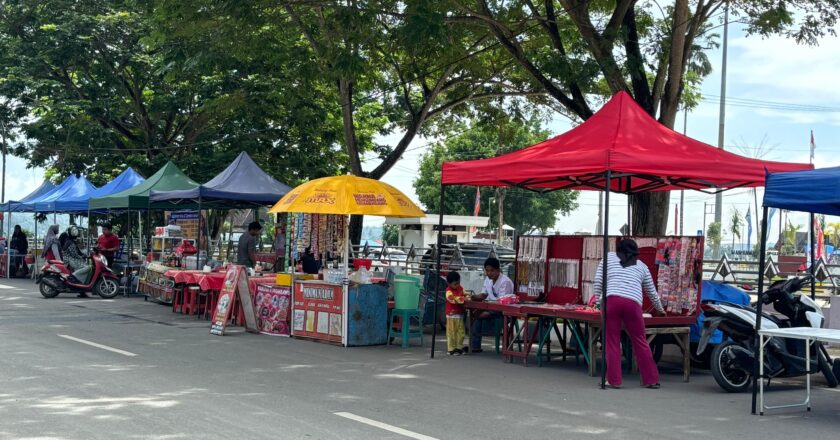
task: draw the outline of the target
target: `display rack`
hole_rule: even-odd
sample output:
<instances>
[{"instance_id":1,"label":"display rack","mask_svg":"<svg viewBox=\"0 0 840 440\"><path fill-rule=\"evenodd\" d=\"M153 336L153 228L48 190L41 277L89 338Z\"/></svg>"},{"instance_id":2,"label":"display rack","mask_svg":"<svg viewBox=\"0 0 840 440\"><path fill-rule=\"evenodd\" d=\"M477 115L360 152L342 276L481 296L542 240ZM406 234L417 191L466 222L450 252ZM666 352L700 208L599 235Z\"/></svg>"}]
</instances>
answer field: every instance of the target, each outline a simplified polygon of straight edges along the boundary
<instances>
[{"instance_id":1,"label":"display rack","mask_svg":"<svg viewBox=\"0 0 840 440\"><path fill-rule=\"evenodd\" d=\"M543 301L549 304L587 304L594 294L594 278L599 264L603 256L603 237L565 235L561 236L521 236L517 242L516 276L516 289L522 301ZM700 280L702 275L703 237L682 237L678 236L650 237L633 237L639 248L639 260L649 267L667 316L675 317L696 315L700 298ZM609 237L609 249L613 253L622 237ZM647 312L654 308L645 295L643 307ZM534 285L541 282L541 286Z\"/></svg>"}]
</instances>

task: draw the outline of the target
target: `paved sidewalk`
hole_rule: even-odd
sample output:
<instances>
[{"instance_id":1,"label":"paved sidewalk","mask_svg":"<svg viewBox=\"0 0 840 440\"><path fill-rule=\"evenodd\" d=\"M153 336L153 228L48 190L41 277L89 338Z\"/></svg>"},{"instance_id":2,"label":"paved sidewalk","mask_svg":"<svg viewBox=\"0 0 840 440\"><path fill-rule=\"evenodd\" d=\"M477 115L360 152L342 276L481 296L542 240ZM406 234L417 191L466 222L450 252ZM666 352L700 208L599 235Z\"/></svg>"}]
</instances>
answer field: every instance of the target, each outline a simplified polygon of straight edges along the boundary
<instances>
[{"instance_id":1,"label":"paved sidewalk","mask_svg":"<svg viewBox=\"0 0 840 440\"><path fill-rule=\"evenodd\" d=\"M813 412L789 410L761 418L749 414L750 396L722 393L708 373L694 372L690 383L683 383L678 368L663 368L662 390L636 388L637 376L625 377L626 389L604 391L572 360L539 368L504 363L490 350L475 356L445 357L445 339L439 338L440 355L430 360L428 347L370 347L344 348L294 339L236 332L226 337L210 336L207 322L171 313L171 308L135 297L110 300L76 298L66 294L50 300L42 298L29 280L0 280L0 439L38 438L59 439L170 439L211 437L285 439L503 439L518 438L701 439L719 440L737 435L740 440L780 438L835 438L840 414L840 389L828 390L815 375ZM774 385L767 398L776 403L799 400L804 393L794 382Z\"/></svg>"}]
</instances>

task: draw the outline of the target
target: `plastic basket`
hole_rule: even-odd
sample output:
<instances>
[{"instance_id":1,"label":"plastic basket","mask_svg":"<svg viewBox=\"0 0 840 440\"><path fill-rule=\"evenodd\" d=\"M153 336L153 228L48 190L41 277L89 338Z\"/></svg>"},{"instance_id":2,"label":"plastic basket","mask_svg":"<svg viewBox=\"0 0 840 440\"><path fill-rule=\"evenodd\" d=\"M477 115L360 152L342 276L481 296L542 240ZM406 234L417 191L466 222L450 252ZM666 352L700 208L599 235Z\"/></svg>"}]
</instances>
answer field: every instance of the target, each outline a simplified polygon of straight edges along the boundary
<instances>
[{"instance_id":1,"label":"plastic basket","mask_svg":"<svg viewBox=\"0 0 840 440\"><path fill-rule=\"evenodd\" d=\"M404 280L398 279L394 281L394 308L401 310L416 310L419 305L419 300L420 290L418 285L412 280Z\"/></svg>"}]
</instances>

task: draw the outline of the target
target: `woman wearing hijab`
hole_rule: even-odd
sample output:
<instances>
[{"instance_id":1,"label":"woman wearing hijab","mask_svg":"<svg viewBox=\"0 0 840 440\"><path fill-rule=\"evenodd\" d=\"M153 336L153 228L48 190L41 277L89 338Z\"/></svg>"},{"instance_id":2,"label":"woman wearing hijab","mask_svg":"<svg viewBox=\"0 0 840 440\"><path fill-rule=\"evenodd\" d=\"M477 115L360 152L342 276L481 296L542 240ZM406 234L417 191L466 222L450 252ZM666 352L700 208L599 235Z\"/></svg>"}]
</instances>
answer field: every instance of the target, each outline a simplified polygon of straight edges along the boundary
<instances>
[{"instance_id":1,"label":"woman wearing hijab","mask_svg":"<svg viewBox=\"0 0 840 440\"><path fill-rule=\"evenodd\" d=\"M59 229L59 225L51 225L48 229L44 244L44 256L46 261L53 260L61 260L60 244L58 235Z\"/></svg>"},{"instance_id":2,"label":"woman wearing hijab","mask_svg":"<svg viewBox=\"0 0 840 440\"><path fill-rule=\"evenodd\" d=\"M71 272L84 268L88 265L88 258L86 258L80 247L77 240L79 234L78 229L74 226L70 226L65 234L61 234L64 238L61 249L63 260Z\"/></svg>"},{"instance_id":3,"label":"woman wearing hijab","mask_svg":"<svg viewBox=\"0 0 840 440\"><path fill-rule=\"evenodd\" d=\"M620 388L622 381L620 336L622 327L626 330L630 338L644 387L655 389L660 387L658 370L646 338L642 306L643 302L642 291L646 293L659 315L665 314L648 267L638 260L639 251L636 242L631 239L624 239L619 244L616 252L607 253L607 289L608 305L606 311L606 370L608 385L612 388ZM603 259L597 269L594 281L594 290L600 303L603 275Z\"/></svg>"},{"instance_id":4,"label":"woman wearing hijab","mask_svg":"<svg viewBox=\"0 0 840 440\"><path fill-rule=\"evenodd\" d=\"M15 250L17 254L15 271L15 275L23 277L28 274L28 268L24 260L24 256L28 254L28 240L20 225L15 225L13 234L11 239L10 248Z\"/></svg>"}]
</instances>

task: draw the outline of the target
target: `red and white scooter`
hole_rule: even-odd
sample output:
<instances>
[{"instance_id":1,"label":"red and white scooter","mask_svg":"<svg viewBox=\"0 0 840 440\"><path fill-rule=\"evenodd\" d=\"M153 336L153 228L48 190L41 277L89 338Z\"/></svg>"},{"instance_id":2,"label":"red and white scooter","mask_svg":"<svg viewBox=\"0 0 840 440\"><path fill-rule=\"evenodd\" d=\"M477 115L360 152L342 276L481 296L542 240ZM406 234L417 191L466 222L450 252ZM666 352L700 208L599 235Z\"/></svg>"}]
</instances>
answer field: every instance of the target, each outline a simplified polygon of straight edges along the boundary
<instances>
[{"instance_id":1,"label":"red and white scooter","mask_svg":"<svg viewBox=\"0 0 840 440\"><path fill-rule=\"evenodd\" d=\"M88 276L88 282L76 279L63 262L56 260L47 261L37 278L40 292L45 298L52 298L63 292L69 292L81 294L91 292L105 299L114 298L119 292L118 276L108 267L106 257L100 253L98 249L94 248L91 253L91 272Z\"/></svg>"}]
</instances>

